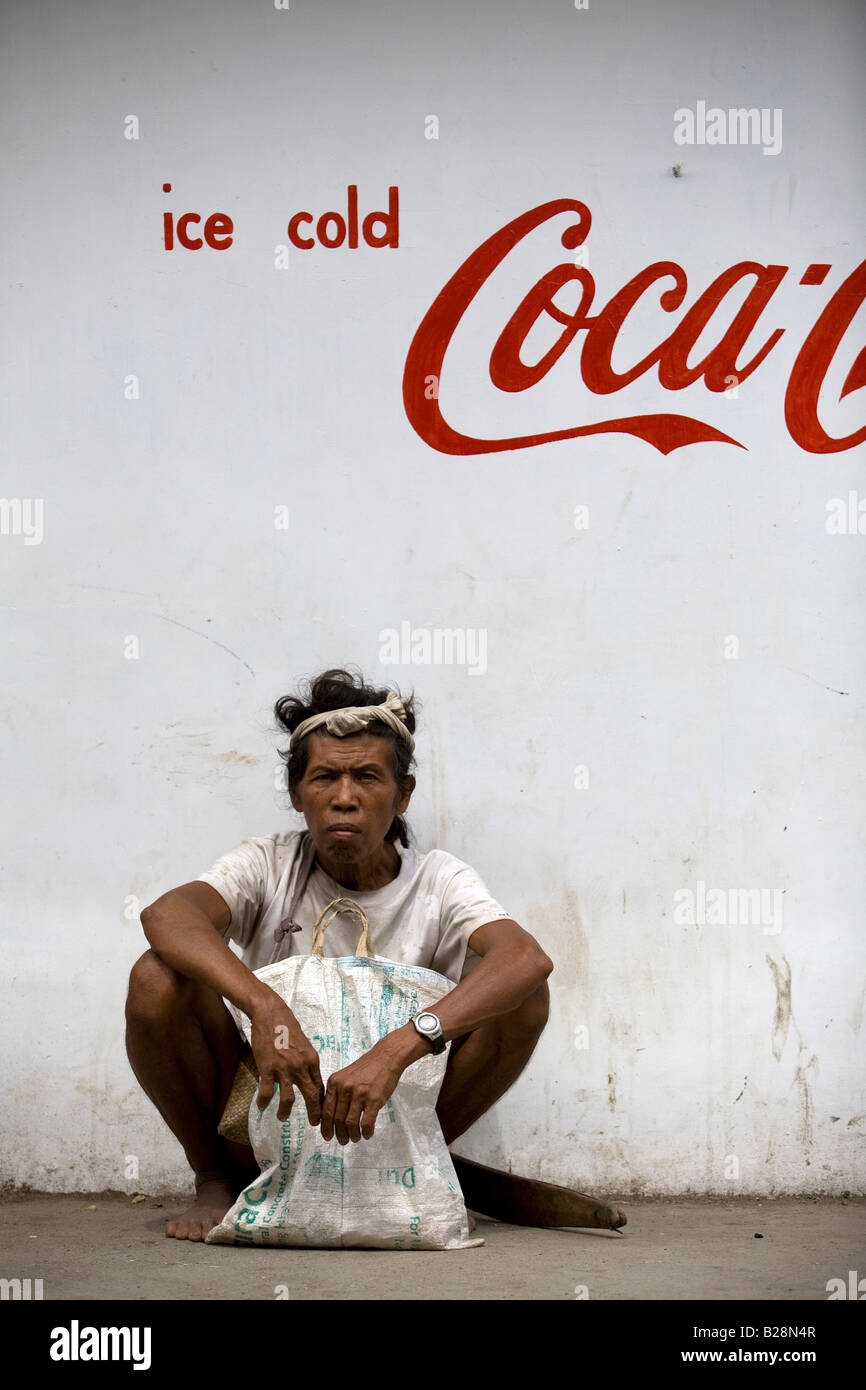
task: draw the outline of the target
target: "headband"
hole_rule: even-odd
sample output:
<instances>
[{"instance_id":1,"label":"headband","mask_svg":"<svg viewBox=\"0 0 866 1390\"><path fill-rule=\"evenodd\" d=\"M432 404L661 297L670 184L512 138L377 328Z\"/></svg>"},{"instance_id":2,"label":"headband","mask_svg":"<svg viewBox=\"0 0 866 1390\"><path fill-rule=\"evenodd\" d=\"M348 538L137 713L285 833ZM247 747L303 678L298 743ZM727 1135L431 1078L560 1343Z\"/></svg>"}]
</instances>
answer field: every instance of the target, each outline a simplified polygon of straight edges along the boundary
<instances>
[{"instance_id":1,"label":"headband","mask_svg":"<svg viewBox=\"0 0 866 1390\"><path fill-rule=\"evenodd\" d=\"M406 712L398 694L390 690L383 704L343 708L314 715L303 721L293 731L290 742L291 748L303 737L317 727L324 726L328 733L341 737L364 731L372 720L383 722L401 736L409 746L410 752L414 751L415 741L405 724Z\"/></svg>"}]
</instances>

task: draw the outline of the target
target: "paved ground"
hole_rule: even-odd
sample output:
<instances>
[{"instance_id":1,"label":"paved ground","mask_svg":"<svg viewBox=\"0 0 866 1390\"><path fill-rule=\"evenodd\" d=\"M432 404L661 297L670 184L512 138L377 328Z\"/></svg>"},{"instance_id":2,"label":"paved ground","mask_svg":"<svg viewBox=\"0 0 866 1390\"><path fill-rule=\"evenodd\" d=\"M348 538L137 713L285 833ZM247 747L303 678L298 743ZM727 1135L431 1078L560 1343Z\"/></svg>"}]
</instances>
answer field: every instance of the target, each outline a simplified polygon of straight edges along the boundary
<instances>
[{"instance_id":1,"label":"paved ground","mask_svg":"<svg viewBox=\"0 0 866 1390\"><path fill-rule=\"evenodd\" d=\"M43 1279L43 1299L102 1300L274 1299L281 1284L290 1300L344 1300L349 1299L572 1300L576 1298L642 1300L827 1300L827 1281L855 1270L866 1277L866 1199L656 1200L624 1201L629 1223L624 1233L519 1228L477 1218L485 1246L459 1252L287 1251L205 1246L167 1240L162 1232L165 1220L181 1211L186 1199L152 1198L133 1204L130 1197L115 1193L94 1195L7 1194L0 1199L0 1277Z\"/></svg>"}]
</instances>

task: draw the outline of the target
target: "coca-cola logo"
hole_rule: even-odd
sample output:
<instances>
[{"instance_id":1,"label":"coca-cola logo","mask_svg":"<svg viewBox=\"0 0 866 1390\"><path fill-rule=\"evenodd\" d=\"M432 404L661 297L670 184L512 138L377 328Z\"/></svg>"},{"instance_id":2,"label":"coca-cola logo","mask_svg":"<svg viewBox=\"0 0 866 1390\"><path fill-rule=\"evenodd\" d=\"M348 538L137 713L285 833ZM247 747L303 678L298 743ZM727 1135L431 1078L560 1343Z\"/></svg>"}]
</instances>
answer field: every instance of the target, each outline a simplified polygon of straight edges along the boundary
<instances>
[{"instance_id":1,"label":"coca-cola logo","mask_svg":"<svg viewBox=\"0 0 866 1390\"><path fill-rule=\"evenodd\" d=\"M494 387L505 393L525 392L541 381L580 334L585 334L580 352L580 376L587 390L600 396L618 392L655 367L661 387L676 392L702 379L709 392L724 392L732 381L743 383L762 365L786 330L775 327L745 364L738 361L764 310L788 272L790 267L742 260L719 275L687 309L666 338L627 371L615 371L611 360L619 331L640 297L654 290L662 311L671 315L682 307L689 287L684 269L675 261L656 261L631 279L600 308L591 314L596 287L589 269L570 260L552 267L526 292L492 346L488 375ZM557 199L526 212L495 233L467 258L436 298L415 333L405 363L403 389L405 409L412 426L426 443L441 452L459 455L496 452L608 432L634 434L665 454L685 445L711 441L747 448L744 442L695 417L671 412L630 415L540 433L484 439L462 432L445 419L440 408L439 384L448 348L466 312L493 273L520 242L542 224L565 212L575 218L562 234L561 245L573 253L586 241L592 223L589 208L575 199ZM829 299L802 344L789 374L783 414L790 436L804 451L822 454L847 450L866 439L866 426L842 437L833 436L819 418L819 394L834 357L866 294L866 260L853 271ZM743 281L752 282L747 295L716 344L696 363L688 361L696 343L723 299ZM530 366L522 360L521 350L534 326L545 315L562 329L552 346ZM839 400L866 384L866 348L861 348L844 378ZM581 288L580 302L574 312L566 312L554 301L558 291L574 280ZM802 274L800 285L821 285L832 266L813 262Z\"/></svg>"}]
</instances>

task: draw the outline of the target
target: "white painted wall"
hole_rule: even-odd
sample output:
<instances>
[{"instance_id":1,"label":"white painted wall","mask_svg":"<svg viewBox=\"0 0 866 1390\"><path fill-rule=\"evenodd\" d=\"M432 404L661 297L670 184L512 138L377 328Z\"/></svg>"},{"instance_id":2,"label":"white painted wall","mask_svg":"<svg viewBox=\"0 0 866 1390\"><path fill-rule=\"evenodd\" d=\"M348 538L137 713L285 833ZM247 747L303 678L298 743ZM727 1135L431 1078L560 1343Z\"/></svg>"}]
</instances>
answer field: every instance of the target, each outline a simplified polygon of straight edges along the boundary
<instances>
[{"instance_id":1,"label":"white painted wall","mask_svg":"<svg viewBox=\"0 0 866 1390\"><path fill-rule=\"evenodd\" d=\"M6 138L2 495L44 500L42 544L0 535L4 588L4 1058L2 1181L42 1188L151 1190L188 1181L182 1153L131 1076L122 1042L126 975L147 943L129 908L199 874L240 838L299 823L276 788L272 702L300 676L349 660L420 695L419 784L410 819L420 846L440 845L468 861L554 958L552 1021L524 1077L462 1145L476 1159L605 1193L863 1190L863 628L863 536L827 535L826 501L866 489L863 446L822 455L801 450L786 430L782 403L793 361L818 315L861 258L864 16L856 3L660 3L312 4L30 3L5 7L1 89ZM476 246L522 212L561 196L588 204L597 307L653 260L677 260L696 295L729 265L749 259L791 267L749 346L784 326L778 346L732 400L695 386L669 393L651 371L617 395L593 398L580 381L577 348L533 391L506 399L485 377L491 345L532 282L562 259L563 217L522 246L468 315L443 372L442 407L459 428L495 437L655 411L684 411L748 445L700 443L665 454L622 432L462 458L434 451L408 425L400 385L412 335L439 291ZM291 251L288 271L273 268L291 212L340 208L356 183L363 216L400 187L400 248ZM783 150L675 145L674 110L698 102L783 110ZM401 625L487 630L487 669L379 664L379 632ZM675 894L698 884L781 892L783 927L677 924ZM237 229L227 252L163 250L163 209L228 212ZM862 390L837 399L864 336L862 311L840 350L821 402L825 427L841 437L862 425ZM621 371L659 341L660 309L647 299L613 360ZM823 286L797 284L811 262L833 265ZM124 399L127 374L140 378L140 400ZM140 139L123 138L127 115L139 116ZM427 115L439 115L439 140L424 139ZM289 506L288 532L272 524L278 505ZM589 529L575 530L576 506L589 506ZM139 1179L126 1179L125 1155L139 1157Z\"/></svg>"}]
</instances>

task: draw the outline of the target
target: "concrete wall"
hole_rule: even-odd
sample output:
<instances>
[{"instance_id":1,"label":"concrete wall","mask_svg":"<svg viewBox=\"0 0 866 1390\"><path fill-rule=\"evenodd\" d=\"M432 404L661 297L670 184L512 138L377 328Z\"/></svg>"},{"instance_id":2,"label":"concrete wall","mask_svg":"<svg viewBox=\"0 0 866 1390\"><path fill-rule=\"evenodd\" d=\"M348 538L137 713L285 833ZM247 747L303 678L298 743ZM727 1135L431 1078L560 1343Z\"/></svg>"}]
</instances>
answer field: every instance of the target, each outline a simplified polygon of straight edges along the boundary
<instances>
[{"instance_id":1,"label":"concrete wall","mask_svg":"<svg viewBox=\"0 0 866 1390\"><path fill-rule=\"evenodd\" d=\"M858 264L861 260L864 13L857 3L480 3L108 4L26 3L5 7L1 96L7 136L3 380L4 771L4 1182L49 1188L147 1190L188 1181L183 1155L132 1078L122 1044L127 971L145 946L137 909L206 868L241 837L299 824L278 788L270 706L299 676L349 661L420 696L419 783L410 818L418 841L463 857L554 958L552 1021L524 1077L462 1145L479 1160L604 1192L834 1192L863 1187L863 656L864 452ZM593 277L595 313L651 263L674 262L689 284L673 305L674 273L639 297L611 348L584 326L543 380L518 392L490 380L490 354L505 325L539 277L568 261ZM758 280L741 277L677 367L674 349L620 390L600 392L598 371L625 373L669 336L715 279L741 261L788 268L733 356L735 381L682 380L707 354L724 367L724 336ZM416 347L404 405L403 373L417 329L444 286L479 246L519 216L559 198L583 203L593 222L581 247L560 240L584 215L569 207L539 222L480 284L436 369L444 317ZM399 245L297 249L286 233L293 212L345 211L354 184L362 218L399 189ZM384 663L383 632L403 627L484 632L485 660ZM230 248L165 249L163 211L231 217ZM531 330L521 360L535 363L563 332L580 296L573 280ZM471 442L513 440L618 420L622 426L509 449ZM753 141L730 144L729 109L764 111ZM785 331L754 371L743 372L777 328Z\"/></svg>"}]
</instances>

